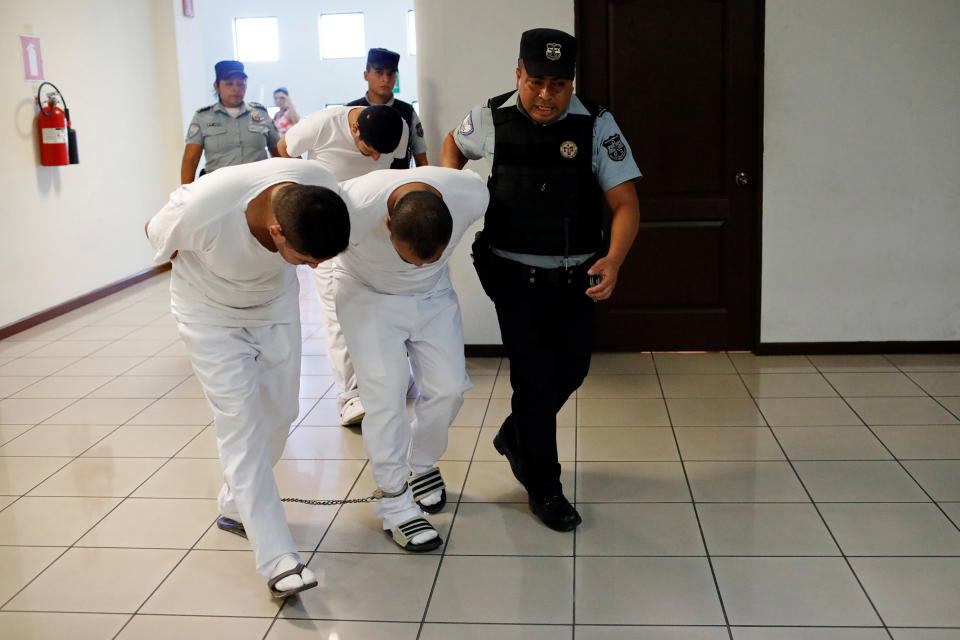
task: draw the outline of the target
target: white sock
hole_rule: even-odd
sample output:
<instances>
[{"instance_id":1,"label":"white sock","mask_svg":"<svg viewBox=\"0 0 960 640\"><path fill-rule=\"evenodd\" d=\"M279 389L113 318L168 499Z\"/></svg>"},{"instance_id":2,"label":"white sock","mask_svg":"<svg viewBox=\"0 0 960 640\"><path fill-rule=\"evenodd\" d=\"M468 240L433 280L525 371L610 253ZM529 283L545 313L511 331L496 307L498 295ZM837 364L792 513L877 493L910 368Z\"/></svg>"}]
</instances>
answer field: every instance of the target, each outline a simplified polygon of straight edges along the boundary
<instances>
[{"instance_id":1,"label":"white sock","mask_svg":"<svg viewBox=\"0 0 960 640\"><path fill-rule=\"evenodd\" d=\"M438 532L435 530L430 530L419 533L410 539L413 544L421 544L438 537Z\"/></svg>"},{"instance_id":2,"label":"white sock","mask_svg":"<svg viewBox=\"0 0 960 640\"><path fill-rule=\"evenodd\" d=\"M443 489L437 489L418 501L424 505L429 506L435 505L440 502L442 495Z\"/></svg>"},{"instance_id":3,"label":"white sock","mask_svg":"<svg viewBox=\"0 0 960 640\"><path fill-rule=\"evenodd\" d=\"M301 575L291 575L281 580L274 585L274 589L278 591L286 591L298 588L308 584L314 584L318 581L315 573L310 569L306 567L302 570ZM283 556L279 559L270 575L271 579L281 573L295 568L300 561L298 554L288 554Z\"/></svg>"}]
</instances>

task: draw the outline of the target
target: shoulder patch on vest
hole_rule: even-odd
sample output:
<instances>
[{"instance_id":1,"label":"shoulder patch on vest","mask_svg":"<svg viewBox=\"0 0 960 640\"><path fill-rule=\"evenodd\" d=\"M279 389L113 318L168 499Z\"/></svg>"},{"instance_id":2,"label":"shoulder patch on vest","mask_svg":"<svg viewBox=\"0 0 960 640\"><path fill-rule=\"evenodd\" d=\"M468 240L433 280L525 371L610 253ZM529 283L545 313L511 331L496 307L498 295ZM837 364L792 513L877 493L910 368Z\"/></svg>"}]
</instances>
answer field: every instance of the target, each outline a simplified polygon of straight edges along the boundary
<instances>
[{"instance_id":1,"label":"shoulder patch on vest","mask_svg":"<svg viewBox=\"0 0 960 640\"><path fill-rule=\"evenodd\" d=\"M472 110L466 116L462 122L458 132L462 135L467 136L474 132L474 125L472 119Z\"/></svg>"},{"instance_id":2,"label":"shoulder patch on vest","mask_svg":"<svg viewBox=\"0 0 960 640\"><path fill-rule=\"evenodd\" d=\"M424 137L424 133L422 125L422 123L418 122L415 129L417 137Z\"/></svg>"},{"instance_id":3,"label":"shoulder patch on vest","mask_svg":"<svg viewBox=\"0 0 960 640\"><path fill-rule=\"evenodd\" d=\"M188 132L188 137L193 137L198 134L200 130L200 126L195 123L190 125Z\"/></svg>"},{"instance_id":4,"label":"shoulder patch on vest","mask_svg":"<svg viewBox=\"0 0 960 640\"><path fill-rule=\"evenodd\" d=\"M626 148L619 134L614 134L602 141L603 148L606 148L609 158L614 161L621 161L625 159L626 155Z\"/></svg>"}]
</instances>

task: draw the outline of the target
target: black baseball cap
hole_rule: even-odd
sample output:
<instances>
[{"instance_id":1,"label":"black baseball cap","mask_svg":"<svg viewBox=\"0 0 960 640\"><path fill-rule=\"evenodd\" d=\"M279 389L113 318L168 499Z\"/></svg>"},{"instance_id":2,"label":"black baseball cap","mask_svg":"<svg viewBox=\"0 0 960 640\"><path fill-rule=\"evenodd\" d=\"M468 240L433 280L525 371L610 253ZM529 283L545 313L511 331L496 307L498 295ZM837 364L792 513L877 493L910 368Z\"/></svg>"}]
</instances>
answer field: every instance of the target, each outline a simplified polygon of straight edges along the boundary
<instances>
[{"instance_id":1,"label":"black baseball cap","mask_svg":"<svg viewBox=\"0 0 960 640\"><path fill-rule=\"evenodd\" d=\"M399 113L391 107L386 105L374 105L366 108L361 112L357 121L359 137L364 142L380 153L391 153L397 148L403 132L403 121Z\"/></svg>"},{"instance_id":2,"label":"black baseball cap","mask_svg":"<svg viewBox=\"0 0 960 640\"><path fill-rule=\"evenodd\" d=\"M234 60L223 60L215 64L216 81L235 75L241 75L245 78L249 77L244 73L244 66L241 62Z\"/></svg>"},{"instance_id":3,"label":"black baseball cap","mask_svg":"<svg viewBox=\"0 0 960 640\"><path fill-rule=\"evenodd\" d=\"M577 41L575 37L560 30L547 28L539 28L526 31L521 36L519 56L528 75L539 76L552 76L573 79L578 49Z\"/></svg>"},{"instance_id":4,"label":"black baseball cap","mask_svg":"<svg viewBox=\"0 0 960 640\"><path fill-rule=\"evenodd\" d=\"M400 54L384 48L372 48L368 50L367 63L367 68L380 68L395 71L398 69Z\"/></svg>"}]
</instances>

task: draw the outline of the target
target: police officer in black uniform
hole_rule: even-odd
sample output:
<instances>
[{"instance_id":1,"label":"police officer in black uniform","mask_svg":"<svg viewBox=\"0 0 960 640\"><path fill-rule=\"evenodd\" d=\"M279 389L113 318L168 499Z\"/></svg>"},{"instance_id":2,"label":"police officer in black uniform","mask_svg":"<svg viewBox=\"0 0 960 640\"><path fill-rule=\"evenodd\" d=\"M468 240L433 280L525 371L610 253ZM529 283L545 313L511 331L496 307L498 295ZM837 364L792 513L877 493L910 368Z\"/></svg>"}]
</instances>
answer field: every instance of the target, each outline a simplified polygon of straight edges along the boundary
<instances>
[{"instance_id":1,"label":"police officer in black uniform","mask_svg":"<svg viewBox=\"0 0 960 640\"><path fill-rule=\"evenodd\" d=\"M639 213L634 182L640 175L627 143L610 113L592 102L572 94L578 41L572 36L559 30L540 28L522 33L517 71L517 90L497 96L471 109L457 130L450 132L443 143L442 166L461 168L468 159L488 158L492 167L488 185L491 196L484 227L473 246L474 265L485 291L495 304L502 337L510 362L511 411L493 441L498 451L507 457L514 474L527 490L531 509L550 529L569 531L580 525L581 516L563 495L556 443L556 414L587 375L593 344L595 301L609 298L616 284L618 272L637 234ZM601 195L613 212L609 237L603 237Z\"/></svg>"},{"instance_id":2,"label":"police officer in black uniform","mask_svg":"<svg viewBox=\"0 0 960 640\"><path fill-rule=\"evenodd\" d=\"M384 48L371 48L368 52L367 62L364 78L368 84L368 90L364 96L347 104L347 106L369 106L379 104L385 104L394 108L401 116L408 126L408 143L406 157L402 159L398 158L393 161L391 168L405 169L410 167L411 157L417 166L427 165L426 144L422 125L416 112L411 104L394 98L393 91L397 78L399 54Z\"/></svg>"},{"instance_id":3,"label":"police officer in black uniform","mask_svg":"<svg viewBox=\"0 0 960 640\"><path fill-rule=\"evenodd\" d=\"M257 102L244 102L247 75L241 62L233 60L226 60L216 63L214 89L218 96L217 102L197 110L188 128L181 168L181 184L191 183L195 178L201 155L205 155L205 166L200 175L211 172L221 167L242 164L267 158L267 149L271 156L277 156L278 132L265 107Z\"/></svg>"}]
</instances>

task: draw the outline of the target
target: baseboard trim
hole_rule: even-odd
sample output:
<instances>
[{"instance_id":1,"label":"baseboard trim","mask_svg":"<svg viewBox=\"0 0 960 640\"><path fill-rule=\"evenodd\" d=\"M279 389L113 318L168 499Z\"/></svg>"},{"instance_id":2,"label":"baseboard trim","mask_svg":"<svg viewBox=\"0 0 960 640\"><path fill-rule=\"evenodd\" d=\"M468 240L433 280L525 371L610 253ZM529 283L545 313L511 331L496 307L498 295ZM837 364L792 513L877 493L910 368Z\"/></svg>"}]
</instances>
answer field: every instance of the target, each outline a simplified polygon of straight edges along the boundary
<instances>
[{"instance_id":1,"label":"baseboard trim","mask_svg":"<svg viewBox=\"0 0 960 640\"><path fill-rule=\"evenodd\" d=\"M171 262L141 271L128 277L90 292L7 325L0 328L0 340L21 332L115 293L164 272L169 271L172 267Z\"/></svg>"},{"instance_id":2,"label":"baseboard trim","mask_svg":"<svg viewBox=\"0 0 960 640\"><path fill-rule=\"evenodd\" d=\"M757 355L838 355L851 354L855 355L925 353L960 353L960 341L896 341L876 342L864 341L862 342L805 342L761 343L752 351ZM466 344L465 349L466 357L507 357L503 345L495 344L484 345Z\"/></svg>"},{"instance_id":3,"label":"baseboard trim","mask_svg":"<svg viewBox=\"0 0 960 640\"><path fill-rule=\"evenodd\" d=\"M761 343L753 350L758 355L832 355L851 354L855 355L919 353L923 354L936 353L960 353L960 341L864 341L862 342L801 342Z\"/></svg>"},{"instance_id":4,"label":"baseboard trim","mask_svg":"<svg viewBox=\"0 0 960 640\"><path fill-rule=\"evenodd\" d=\"M485 344L481 345L473 344L467 344L464 347L466 357L506 357L506 352L504 346L500 344Z\"/></svg>"}]
</instances>

